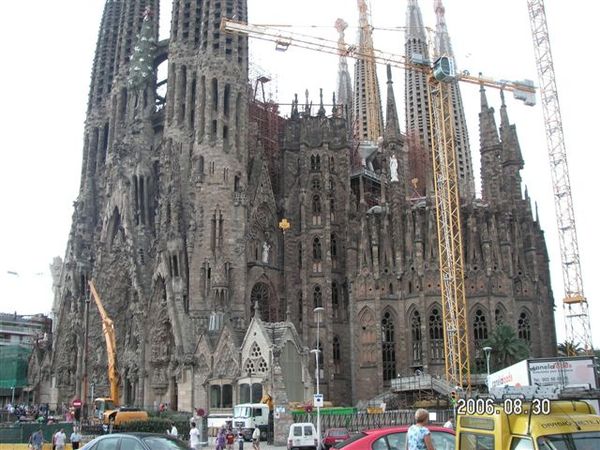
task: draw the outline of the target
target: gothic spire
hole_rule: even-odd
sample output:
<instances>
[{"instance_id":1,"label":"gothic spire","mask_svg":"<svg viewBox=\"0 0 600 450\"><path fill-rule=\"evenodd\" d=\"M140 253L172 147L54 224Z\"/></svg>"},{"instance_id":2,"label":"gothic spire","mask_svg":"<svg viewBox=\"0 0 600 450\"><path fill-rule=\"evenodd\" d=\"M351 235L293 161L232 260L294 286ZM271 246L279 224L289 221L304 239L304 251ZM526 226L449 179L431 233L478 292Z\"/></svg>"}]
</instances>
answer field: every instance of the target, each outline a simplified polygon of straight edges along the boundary
<instances>
[{"instance_id":1,"label":"gothic spire","mask_svg":"<svg viewBox=\"0 0 600 450\"><path fill-rule=\"evenodd\" d=\"M491 204L497 202L499 198L502 181L502 171L501 148L498 132L494 115L494 109L488 106L488 101L483 83L480 87L481 107L479 115L480 146L481 160L481 172L482 194L483 200Z\"/></svg>"},{"instance_id":2,"label":"gothic spire","mask_svg":"<svg viewBox=\"0 0 600 450\"><path fill-rule=\"evenodd\" d=\"M367 141L375 144L382 134L383 124L380 93L373 53L372 27L369 20L370 15L367 7L366 0L357 0L359 11L359 53L365 56L357 60L355 66L355 89L354 117L359 141Z\"/></svg>"},{"instance_id":3,"label":"gothic spire","mask_svg":"<svg viewBox=\"0 0 600 450\"><path fill-rule=\"evenodd\" d=\"M401 138L401 134L395 99L391 70L391 66L387 64L387 101L386 114L385 137L388 140L394 140L399 141Z\"/></svg>"},{"instance_id":4,"label":"gothic spire","mask_svg":"<svg viewBox=\"0 0 600 450\"><path fill-rule=\"evenodd\" d=\"M436 55L445 55L454 58L453 52L447 27L445 17L445 9L442 3L442 0L434 0L434 6L436 17L436 22L435 47Z\"/></svg>"},{"instance_id":5,"label":"gothic spire","mask_svg":"<svg viewBox=\"0 0 600 450\"><path fill-rule=\"evenodd\" d=\"M338 18L335 23L335 27L339 34L338 39L339 61L338 69L337 90L337 100L341 106L341 110L344 114L345 110L351 116L352 112L353 99L352 84L347 62L347 58L345 52L346 47L345 40L345 34L344 32L348 25L343 19ZM346 117L348 124L352 124L352 117L347 117Z\"/></svg>"}]
</instances>

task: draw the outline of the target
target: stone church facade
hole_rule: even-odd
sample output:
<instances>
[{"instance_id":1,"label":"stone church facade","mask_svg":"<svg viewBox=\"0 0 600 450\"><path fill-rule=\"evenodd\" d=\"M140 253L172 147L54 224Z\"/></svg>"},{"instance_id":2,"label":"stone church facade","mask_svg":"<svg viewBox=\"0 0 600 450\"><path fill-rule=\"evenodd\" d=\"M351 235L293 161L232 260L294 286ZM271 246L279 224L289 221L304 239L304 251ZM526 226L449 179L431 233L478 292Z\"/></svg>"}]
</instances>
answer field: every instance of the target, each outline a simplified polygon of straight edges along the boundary
<instances>
[{"instance_id":1,"label":"stone church facade","mask_svg":"<svg viewBox=\"0 0 600 450\"><path fill-rule=\"evenodd\" d=\"M248 38L221 33L219 26L222 16L247 20L246 0L173 0L170 39L157 43L158 19L146 10L159 11L158 0L106 0L93 67L85 131L81 182L64 261L55 267L55 325L52 352L34 354L31 381L40 400L63 403L81 395L85 365L96 396L108 395L107 360L100 318L92 301L89 312L88 353L84 351L84 322L89 279L93 281L115 326L123 403L155 408L162 402L180 410L222 410L268 391L278 404L310 399L314 390L317 332L319 328L320 391L336 405L355 404L384 392L393 377L421 371L442 376L444 359L435 210L429 195L413 195L409 145L400 131L391 75L388 71L385 131L368 166L356 165L347 104L325 108L322 94L318 106L295 100L277 135L277 152L268 151L266 138L250 112L252 102L248 79ZM482 197L466 196L462 209L469 329L475 368L482 364L481 344L499 322L511 325L528 345L533 356L553 356L555 349L553 302L544 236L527 194L522 195L520 173L524 164L515 128L502 98L499 127L482 89L480 120ZM168 79L157 80L158 65L168 64ZM292 227L284 233L277 224L285 217ZM312 310L325 308L319 324Z\"/></svg>"}]
</instances>

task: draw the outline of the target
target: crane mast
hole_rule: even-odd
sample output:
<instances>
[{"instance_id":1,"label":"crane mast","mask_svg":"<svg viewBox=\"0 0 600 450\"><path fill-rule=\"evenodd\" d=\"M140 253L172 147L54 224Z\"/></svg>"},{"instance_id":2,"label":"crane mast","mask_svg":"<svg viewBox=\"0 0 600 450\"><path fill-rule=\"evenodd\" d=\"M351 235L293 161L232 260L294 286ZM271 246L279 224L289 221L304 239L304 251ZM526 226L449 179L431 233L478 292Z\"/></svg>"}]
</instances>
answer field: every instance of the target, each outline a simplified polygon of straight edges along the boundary
<instances>
[{"instance_id":1,"label":"crane mast","mask_svg":"<svg viewBox=\"0 0 600 450\"><path fill-rule=\"evenodd\" d=\"M464 268L460 210L460 202L457 169L453 117L451 110L452 83L439 82L431 75L428 84L429 107L432 141L432 153L438 239L440 275L440 285L442 301L443 325L445 348L445 369L447 381L453 386L465 386L470 389L470 373L469 344L467 324L467 310L464 286Z\"/></svg>"},{"instance_id":2,"label":"crane mast","mask_svg":"<svg viewBox=\"0 0 600 450\"><path fill-rule=\"evenodd\" d=\"M540 87L544 118L548 154L550 161L554 199L558 230L564 290L563 306L567 341L575 345L580 344L586 353L592 353L593 349L588 304L584 294L576 228L566 150L552 56L544 4L544 0L528 0L527 2Z\"/></svg>"},{"instance_id":3,"label":"crane mast","mask_svg":"<svg viewBox=\"0 0 600 450\"><path fill-rule=\"evenodd\" d=\"M454 129L454 120L451 111L452 82L461 81L509 91L518 99L529 105L535 105L535 90L531 82L496 81L490 78L474 77L466 73L456 73L451 59L446 56L439 57L433 66L409 62L405 56L380 51L370 46L351 46L341 40L337 41L282 30L269 26L250 24L227 18L221 21L221 31L242 33L251 37L274 42L277 50L286 50L291 45L312 50L370 61L375 75L375 64L388 64L406 70L415 70L427 74L433 145L432 149L436 204L438 237L445 346L445 373L447 381L453 386L463 386L470 389L470 365L464 282L463 253ZM361 16L366 17L366 9L361 9ZM360 9L364 5L364 0L358 0ZM376 111L377 105L369 105ZM372 86L376 86L375 77Z\"/></svg>"}]
</instances>

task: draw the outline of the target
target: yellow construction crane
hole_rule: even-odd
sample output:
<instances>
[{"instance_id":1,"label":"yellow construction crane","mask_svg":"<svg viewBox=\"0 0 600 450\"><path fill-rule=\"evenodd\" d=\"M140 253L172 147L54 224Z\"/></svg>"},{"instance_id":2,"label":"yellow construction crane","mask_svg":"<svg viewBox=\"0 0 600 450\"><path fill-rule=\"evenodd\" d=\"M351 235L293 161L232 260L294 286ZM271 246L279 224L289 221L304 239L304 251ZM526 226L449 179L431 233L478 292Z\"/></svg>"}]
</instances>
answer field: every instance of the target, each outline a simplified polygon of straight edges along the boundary
<instances>
[{"instance_id":1,"label":"yellow construction crane","mask_svg":"<svg viewBox=\"0 0 600 450\"><path fill-rule=\"evenodd\" d=\"M89 283L90 290L101 316L103 333L105 339L106 345L108 364L108 377L110 384L110 389L112 405L115 407L119 406L120 393L119 392L119 376L117 367L116 342L114 324L108 315L95 288L95 285L91 279Z\"/></svg>"},{"instance_id":2,"label":"yellow construction crane","mask_svg":"<svg viewBox=\"0 0 600 450\"><path fill-rule=\"evenodd\" d=\"M528 0L527 2L540 85L546 135L551 171L561 257L564 290L563 307L565 315L566 341L572 344L569 349L570 354L579 343L587 354L593 354L593 348L588 303L584 294L577 236L566 150L552 56L544 4L544 0Z\"/></svg>"},{"instance_id":3,"label":"yellow construction crane","mask_svg":"<svg viewBox=\"0 0 600 450\"><path fill-rule=\"evenodd\" d=\"M293 46L338 55L344 55L376 64L386 64L406 70L421 71L427 75L431 125L433 169L436 205L445 347L445 376L450 385L470 388L470 372L469 347L465 293L459 192L457 176L454 127L451 109L452 82L456 80L509 91L518 99L529 105L535 105L535 90L532 82L497 81L489 78L475 77L466 72L456 73L452 59L441 55L434 63L378 50L371 45L354 46L338 41L297 33L268 26L253 25L227 18L222 20L221 31L244 34L251 37L276 43L276 50L284 51ZM361 26L368 27L368 22L361 21ZM359 0L359 9L364 0ZM361 15L365 15L366 11L362 10Z\"/></svg>"}]
</instances>

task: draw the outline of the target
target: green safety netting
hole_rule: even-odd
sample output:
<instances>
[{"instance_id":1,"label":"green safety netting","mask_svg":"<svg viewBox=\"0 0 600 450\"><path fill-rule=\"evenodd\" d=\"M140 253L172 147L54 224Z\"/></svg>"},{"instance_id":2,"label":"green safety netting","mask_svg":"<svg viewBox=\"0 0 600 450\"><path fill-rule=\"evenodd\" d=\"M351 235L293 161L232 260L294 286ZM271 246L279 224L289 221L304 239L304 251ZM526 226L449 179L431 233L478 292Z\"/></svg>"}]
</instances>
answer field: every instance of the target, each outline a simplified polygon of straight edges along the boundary
<instances>
[{"instance_id":1,"label":"green safety netting","mask_svg":"<svg viewBox=\"0 0 600 450\"><path fill-rule=\"evenodd\" d=\"M20 346L0 346L0 388L8 389L15 388L21 388L27 385L27 377L28 361L33 349Z\"/></svg>"}]
</instances>

